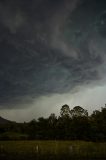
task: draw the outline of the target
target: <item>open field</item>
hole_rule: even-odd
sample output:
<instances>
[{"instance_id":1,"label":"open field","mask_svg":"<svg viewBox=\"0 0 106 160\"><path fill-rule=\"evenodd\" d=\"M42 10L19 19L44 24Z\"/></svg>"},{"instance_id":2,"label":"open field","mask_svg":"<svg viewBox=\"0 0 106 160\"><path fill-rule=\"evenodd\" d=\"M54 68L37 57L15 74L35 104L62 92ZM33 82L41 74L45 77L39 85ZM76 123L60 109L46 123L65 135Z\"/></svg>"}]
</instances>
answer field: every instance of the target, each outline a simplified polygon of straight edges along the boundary
<instances>
[{"instance_id":1,"label":"open field","mask_svg":"<svg viewBox=\"0 0 106 160\"><path fill-rule=\"evenodd\" d=\"M23 159L27 160L55 160L72 159L70 160L77 159L84 159L84 160L88 159L92 160L93 159L97 159L101 160L102 159L106 159L106 143L95 143L91 142L75 141L0 141L0 160L8 160L12 159L19 160Z\"/></svg>"}]
</instances>

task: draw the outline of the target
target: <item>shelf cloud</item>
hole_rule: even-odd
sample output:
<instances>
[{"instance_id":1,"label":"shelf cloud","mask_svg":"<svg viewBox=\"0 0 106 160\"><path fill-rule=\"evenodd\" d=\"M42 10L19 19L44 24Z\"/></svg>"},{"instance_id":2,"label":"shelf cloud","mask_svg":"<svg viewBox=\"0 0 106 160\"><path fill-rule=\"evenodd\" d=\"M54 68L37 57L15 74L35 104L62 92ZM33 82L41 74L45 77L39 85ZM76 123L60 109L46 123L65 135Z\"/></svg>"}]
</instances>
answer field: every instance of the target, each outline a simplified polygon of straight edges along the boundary
<instances>
[{"instance_id":1,"label":"shelf cloud","mask_svg":"<svg viewBox=\"0 0 106 160\"><path fill-rule=\"evenodd\" d=\"M48 97L54 95L61 95L69 93L73 93L77 92L77 88L81 89L81 87L89 88L91 86L101 85L106 82L102 80L106 77L106 68L105 66L106 60L106 2L103 0L60 0L16 0L4 0L0 2L0 71L0 109L10 109L25 108L31 105L35 101L44 96Z\"/></svg>"}]
</instances>

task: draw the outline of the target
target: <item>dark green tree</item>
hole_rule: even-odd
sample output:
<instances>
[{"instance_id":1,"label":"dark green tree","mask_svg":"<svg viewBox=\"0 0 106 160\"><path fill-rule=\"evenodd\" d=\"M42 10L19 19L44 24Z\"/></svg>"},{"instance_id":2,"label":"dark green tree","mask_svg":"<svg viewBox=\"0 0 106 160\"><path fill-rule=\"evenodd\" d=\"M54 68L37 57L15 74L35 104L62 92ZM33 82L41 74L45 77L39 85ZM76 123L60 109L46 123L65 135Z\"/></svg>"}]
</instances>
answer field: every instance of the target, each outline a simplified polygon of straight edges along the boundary
<instances>
[{"instance_id":1,"label":"dark green tree","mask_svg":"<svg viewBox=\"0 0 106 160\"><path fill-rule=\"evenodd\" d=\"M79 106L76 106L70 111L72 119L74 117L81 117L86 116L87 118L88 114L88 111Z\"/></svg>"},{"instance_id":2,"label":"dark green tree","mask_svg":"<svg viewBox=\"0 0 106 160\"><path fill-rule=\"evenodd\" d=\"M49 120L49 124L52 125L54 125L56 123L57 119L56 115L53 113L52 112L48 119Z\"/></svg>"},{"instance_id":3,"label":"dark green tree","mask_svg":"<svg viewBox=\"0 0 106 160\"><path fill-rule=\"evenodd\" d=\"M63 118L70 118L70 109L68 105L66 104L64 105L63 105L60 111L60 116Z\"/></svg>"}]
</instances>

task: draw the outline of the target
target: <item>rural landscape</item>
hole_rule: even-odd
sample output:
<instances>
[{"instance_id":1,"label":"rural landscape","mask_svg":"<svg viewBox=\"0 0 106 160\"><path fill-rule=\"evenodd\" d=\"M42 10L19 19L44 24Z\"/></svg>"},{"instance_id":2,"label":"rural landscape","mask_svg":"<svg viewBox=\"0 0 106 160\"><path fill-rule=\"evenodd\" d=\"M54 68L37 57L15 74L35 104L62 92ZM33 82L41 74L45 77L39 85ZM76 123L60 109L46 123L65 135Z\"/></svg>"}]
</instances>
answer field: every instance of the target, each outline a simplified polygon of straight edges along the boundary
<instances>
[{"instance_id":1,"label":"rural landscape","mask_svg":"<svg viewBox=\"0 0 106 160\"><path fill-rule=\"evenodd\" d=\"M0 160L106 160L106 77L106 0L0 0Z\"/></svg>"},{"instance_id":2,"label":"rural landscape","mask_svg":"<svg viewBox=\"0 0 106 160\"><path fill-rule=\"evenodd\" d=\"M93 112L89 117L88 111L83 108L79 106L76 106L72 109L66 104L61 107L60 114L57 118L53 112L48 118L41 117L36 120L35 119L29 122L19 123L14 122L1 118L0 119L0 158L4 160L5 159L35 159L40 160L46 159L44 160L51 159L71 159L69 158L76 159L105 159L106 157L106 107L101 108L101 111L97 110L93 111Z\"/></svg>"}]
</instances>

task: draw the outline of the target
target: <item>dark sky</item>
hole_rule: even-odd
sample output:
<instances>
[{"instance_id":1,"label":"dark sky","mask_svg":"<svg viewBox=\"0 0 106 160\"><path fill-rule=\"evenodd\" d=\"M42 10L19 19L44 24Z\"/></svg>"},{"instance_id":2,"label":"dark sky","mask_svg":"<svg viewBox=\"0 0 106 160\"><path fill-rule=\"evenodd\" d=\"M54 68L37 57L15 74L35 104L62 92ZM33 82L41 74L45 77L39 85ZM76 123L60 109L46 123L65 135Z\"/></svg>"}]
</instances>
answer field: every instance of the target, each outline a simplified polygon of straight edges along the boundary
<instances>
[{"instance_id":1,"label":"dark sky","mask_svg":"<svg viewBox=\"0 0 106 160\"><path fill-rule=\"evenodd\" d=\"M58 101L56 95L64 97L64 94L70 94L71 95L84 89L89 89L93 87L105 86L106 69L105 65L106 61L106 0L0 0L0 107L1 113L6 113L7 117L11 110L13 115L18 110L23 110L23 112L34 104L34 107L36 114L47 112L45 106L55 100L55 105L57 105L56 101ZM38 110L36 102L40 105ZM56 112L52 109L53 105L52 104L49 108ZM52 101L52 96L56 97ZM43 101L42 103L42 97L45 97ZM105 100L105 93L103 96Z\"/></svg>"}]
</instances>

